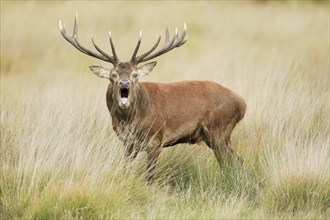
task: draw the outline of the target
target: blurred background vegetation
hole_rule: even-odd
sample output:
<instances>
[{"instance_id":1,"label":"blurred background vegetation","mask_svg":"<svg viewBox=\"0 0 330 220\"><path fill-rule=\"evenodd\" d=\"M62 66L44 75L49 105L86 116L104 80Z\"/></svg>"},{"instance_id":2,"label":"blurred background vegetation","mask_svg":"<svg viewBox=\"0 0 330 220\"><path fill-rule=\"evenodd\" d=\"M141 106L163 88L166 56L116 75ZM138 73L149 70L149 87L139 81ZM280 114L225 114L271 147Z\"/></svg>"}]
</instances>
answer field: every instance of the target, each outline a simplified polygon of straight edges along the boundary
<instances>
[{"instance_id":1,"label":"blurred background vegetation","mask_svg":"<svg viewBox=\"0 0 330 220\"><path fill-rule=\"evenodd\" d=\"M127 218L133 219L170 218L330 218L330 188L329 115L330 111L329 46L329 1L77 1L1 1L1 94L0 202L0 216L7 218ZM93 33L98 46L109 52L108 31L112 31L117 52L121 60L129 60L137 41L139 31L143 30L141 52L151 48L160 33L164 36L165 24L173 31L175 26L182 30L184 21L187 25L189 40L184 46L158 58L158 65L149 76L144 77L140 81L171 82L182 80L212 80L232 89L244 98L248 106L246 116L233 133L233 146L245 160L244 172L221 176L213 153L206 147L181 145L164 151L158 164L157 183L148 187L144 181L145 155L141 154L130 173L124 173L122 167L123 146L112 132L110 117L104 100L108 82L97 77L89 71L88 65L100 65L111 68L109 64L82 54L65 41L59 32L58 24L60 19L66 24L67 32L71 34L75 13L79 13L79 26L78 37L82 45L92 49L91 37Z\"/></svg>"}]
</instances>

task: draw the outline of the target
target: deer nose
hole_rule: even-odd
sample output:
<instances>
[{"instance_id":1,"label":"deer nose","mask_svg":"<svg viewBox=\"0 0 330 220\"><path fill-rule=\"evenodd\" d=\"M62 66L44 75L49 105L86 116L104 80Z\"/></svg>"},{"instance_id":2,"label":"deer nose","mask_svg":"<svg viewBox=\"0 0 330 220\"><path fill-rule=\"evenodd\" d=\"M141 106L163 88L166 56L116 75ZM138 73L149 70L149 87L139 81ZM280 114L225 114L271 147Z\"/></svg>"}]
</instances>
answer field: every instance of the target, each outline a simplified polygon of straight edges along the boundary
<instances>
[{"instance_id":1,"label":"deer nose","mask_svg":"<svg viewBox=\"0 0 330 220\"><path fill-rule=\"evenodd\" d=\"M119 81L119 87L122 89L126 89L130 88L131 83L129 82L131 81L126 80L123 80Z\"/></svg>"}]
</instances>

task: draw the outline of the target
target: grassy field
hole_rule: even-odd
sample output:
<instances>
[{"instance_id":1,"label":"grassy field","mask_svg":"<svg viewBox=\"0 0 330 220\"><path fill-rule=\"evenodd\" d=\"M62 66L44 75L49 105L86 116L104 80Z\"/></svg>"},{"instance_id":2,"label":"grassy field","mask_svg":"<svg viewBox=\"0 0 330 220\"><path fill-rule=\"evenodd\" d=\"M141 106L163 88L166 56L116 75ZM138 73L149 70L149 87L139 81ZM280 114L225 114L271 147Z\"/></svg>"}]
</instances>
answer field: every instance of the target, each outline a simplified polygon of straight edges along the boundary
<instances>
[{"instance_id":1,"label":"grassy field","mask_svg":"<svg viewBox=\"0 0 330 220\"><path fill-rule=\"evenodd\" d=\"M0 218L85 219L107 218L120 219L181 219L292 218L323 219L330 218L330 186L329 117L330 113L329 36L329 2L316 3L287 1L283 2L161 2L115 2L107 1L39 2L1 1L1 100L0 197ZM149 76L144 77L141 81L171 82L182 80L210 80L215 81L235 91L247 101L247 115L234 131L232 139L233 147L246 160L241 173L221 175L214 155L205 145L180 145L163 151L158 166L155 184L148 186L144 179L146 154L140 153L130 172L123 171L123 146L112 131L110 117L105 104L105 94L108 82L93 75L88 69L89 65L110 65L79 53L63 39L58 30L58 20L62 19L71 34L75 12L79 12L79 38L83 45L92 48L91 33L100 46L109 50L107 32L111 29L119 57L123 60L128 60L132 53L138 37L139 29L143 30L141 52L151 47L167 23L173 32L175 24L182 30L183 22L187 22L189 39L186 45L159 58L157 66Z\"/></svg>"}]
</instances>

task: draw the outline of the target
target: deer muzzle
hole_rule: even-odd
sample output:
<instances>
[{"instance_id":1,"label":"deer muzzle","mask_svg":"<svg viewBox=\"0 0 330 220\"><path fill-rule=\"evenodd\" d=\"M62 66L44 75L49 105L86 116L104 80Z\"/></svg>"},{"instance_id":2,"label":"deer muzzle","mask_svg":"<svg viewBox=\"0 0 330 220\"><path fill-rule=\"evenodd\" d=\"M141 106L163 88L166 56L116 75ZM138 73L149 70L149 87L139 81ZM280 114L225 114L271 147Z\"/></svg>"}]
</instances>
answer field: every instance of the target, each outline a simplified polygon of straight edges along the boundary
<instances>
[{"instance_id":1,"label":"deer muzzle","mask_svg":"<svg viewBox=\"0 0 330 220\"><path fill-rule=\"evenodd\" d=\"M119 106L124 109L128 107L129 107L130 103L130 89L131 85L130 81L126 80L121 80L119 83Z\"/></svg>"}]
</instances>

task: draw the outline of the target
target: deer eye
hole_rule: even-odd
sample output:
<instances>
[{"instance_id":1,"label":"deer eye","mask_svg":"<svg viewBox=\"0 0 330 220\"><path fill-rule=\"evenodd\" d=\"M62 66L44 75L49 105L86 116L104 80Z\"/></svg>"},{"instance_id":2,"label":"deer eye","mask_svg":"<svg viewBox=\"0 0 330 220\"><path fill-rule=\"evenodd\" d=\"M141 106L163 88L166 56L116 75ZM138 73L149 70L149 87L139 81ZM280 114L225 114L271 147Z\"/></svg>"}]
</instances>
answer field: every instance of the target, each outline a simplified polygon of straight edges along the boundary
<instances>
[{"instance_id":1,"label":"deer eye","mask_svg":"<svg viewBox=\"0 0 330 220\"><path fill-rule=\"evenodd\" d=\"M133 73L132 76L134 78L138 77L138 74L137 73Z\"/></svg>"},{"instance_id":2,"label":"deer eye","mask_svg":"<svg viewBox=\"0 0 330 220\"><path fill-rule=\"evenodd\" d=\"M112 78L116 78L117 76L117 74L116 73L112 73L111 77L112 75Z\"/></svg>"}]
</instances>

